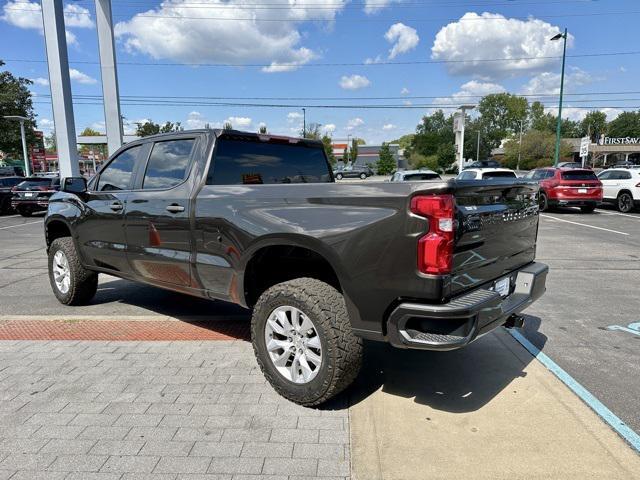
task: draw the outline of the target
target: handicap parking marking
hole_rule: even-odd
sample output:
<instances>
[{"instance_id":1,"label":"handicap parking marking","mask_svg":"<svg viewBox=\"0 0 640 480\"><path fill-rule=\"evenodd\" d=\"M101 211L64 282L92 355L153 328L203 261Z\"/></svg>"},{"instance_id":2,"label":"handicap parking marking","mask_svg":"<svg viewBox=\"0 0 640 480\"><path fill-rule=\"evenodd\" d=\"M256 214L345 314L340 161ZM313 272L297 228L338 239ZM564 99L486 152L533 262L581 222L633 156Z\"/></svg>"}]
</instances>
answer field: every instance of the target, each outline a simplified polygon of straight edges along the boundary
<instances>
[{"instance_id":1,"label":"handicap parking marking","mask_svg":"<svg viewBox=\"0 0 640 480\"><path fill-rule=\"evenodd\" d=\"M587 224L581 223L559 218L557 217L546 214L540 214L541 217L548 218L558 221L576 225L605 231L626 236L631 235L628 233L619 231Z\"/></svg>"},{"instance_id":2,"label":"handicap parking marking","mask_svg":"<svg viewBox=\"0 0 640 480\"><path fill-rule=\"evenodd\" d=\"M627 327L625 327L618 325L611 325L606 327L607 330L616 331L616 330L625 332L630 333L634 335L640 336L640 322L630 323Z\"/></svg>"},{"instance_id":3,"label":"handicap parking marking","mask_svg":"<svg viewBox=\"0 0 640 480\"><path fill-rule=\"evenodd\" d=\"M630 444L633 449L640 453L640 435L633 430L569 374L535 346L517 329L507 329L511 336L523 346L530 353L583 401L626 441ZM640 327L640 321L636 324L630 324Z\"/></svg>"},{"instance_id":4,"label":"handicap parking marking","mask_svg":"<svg viewBox=\"0 0 640 480\"><path fill-rule=\"evenodd\" d=\"M20 227L24 226L38 223L42 223L42 221L32 221L34 222L30 222L19 224L8 226L0 227L0 230L8 229L13 228Z\"/></svg>"}]
</instances>

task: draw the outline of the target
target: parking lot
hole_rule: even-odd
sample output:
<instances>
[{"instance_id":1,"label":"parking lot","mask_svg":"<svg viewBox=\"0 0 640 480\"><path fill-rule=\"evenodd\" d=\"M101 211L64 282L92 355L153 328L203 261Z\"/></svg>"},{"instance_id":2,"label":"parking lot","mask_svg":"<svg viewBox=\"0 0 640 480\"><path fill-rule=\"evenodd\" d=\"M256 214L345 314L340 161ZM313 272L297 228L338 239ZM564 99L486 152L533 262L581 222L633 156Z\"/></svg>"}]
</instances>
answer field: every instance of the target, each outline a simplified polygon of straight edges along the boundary
<instances>
[{"instance_id":1,"label":"parking lot","mask_svg":"<svg viewBox=\"0 0 640 480\"><path fill-rule=\"evenodd\" d=\"M304 409L279 398L265 382L254 361L248 337L248 312L232 305L199 300L103 276L95 299L89 307L62 307L49 292L41 217L0 216L0 405L0 478L152 478L156 479L305 478L640 478L640 457L609 426L502 329L485 337L464 350L448 353L399 351L382 345L366 344L365 367L356 385L322 409ZM636 289L640 279L640 213L623 215L605 208L588 215L569 210L544 213L540 220L538 259L550 266L546 295L528 310L524 336L635 432L640 432L640 332L631 324L640 322Z\"/></svg>"}]
</instances>

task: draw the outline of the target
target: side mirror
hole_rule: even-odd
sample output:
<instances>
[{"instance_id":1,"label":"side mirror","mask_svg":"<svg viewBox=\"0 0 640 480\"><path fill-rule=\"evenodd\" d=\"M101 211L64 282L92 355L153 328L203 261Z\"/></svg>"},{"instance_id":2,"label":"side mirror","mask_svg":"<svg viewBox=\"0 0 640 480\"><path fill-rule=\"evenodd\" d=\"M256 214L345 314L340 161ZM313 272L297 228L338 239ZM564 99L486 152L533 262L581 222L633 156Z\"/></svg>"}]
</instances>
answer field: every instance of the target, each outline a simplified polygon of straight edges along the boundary
<instances>
[{"instance_id":1,"label":"side mirror","mask_svg":"<svg viewBox=\"0 0 640 480\"><path fill-rule=\"evenodd\" d=\"M66 177L62 179L62 183L61 190L68 193L78 194L87 193L87 183L85 177Z\"/></svg>"}]
</instances>

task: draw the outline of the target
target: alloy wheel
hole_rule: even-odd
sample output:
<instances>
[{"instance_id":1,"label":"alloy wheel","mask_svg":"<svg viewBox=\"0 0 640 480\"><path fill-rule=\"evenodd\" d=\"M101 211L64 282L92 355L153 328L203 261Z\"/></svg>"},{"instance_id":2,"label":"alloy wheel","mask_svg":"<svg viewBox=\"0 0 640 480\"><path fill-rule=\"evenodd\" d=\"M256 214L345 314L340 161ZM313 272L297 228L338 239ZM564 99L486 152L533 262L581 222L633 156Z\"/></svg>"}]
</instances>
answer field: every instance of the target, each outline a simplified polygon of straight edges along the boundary
<instances>
[{"instance_id":1,"label":"alloy wheel","mask_svg":"<svg viewBox=\"0 0 640 480\"><path fill-rule=\"evenodd\" d=\"M66 294L69 291L71 279L70 270L68 260L63 251L60 250L55 253L53 260L53 268L54 280L57 288L62 294Z\"/></svg>"}]
</instances>

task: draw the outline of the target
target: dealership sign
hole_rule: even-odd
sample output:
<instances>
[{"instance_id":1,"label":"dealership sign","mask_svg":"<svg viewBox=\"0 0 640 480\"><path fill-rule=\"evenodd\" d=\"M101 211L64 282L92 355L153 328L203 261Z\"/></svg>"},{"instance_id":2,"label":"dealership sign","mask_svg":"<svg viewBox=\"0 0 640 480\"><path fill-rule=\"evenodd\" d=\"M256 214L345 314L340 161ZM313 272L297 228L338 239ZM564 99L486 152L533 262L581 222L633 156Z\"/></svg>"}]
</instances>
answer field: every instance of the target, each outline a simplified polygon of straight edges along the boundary
<instances>
[{"instance_id":1,"label":"dealership sign","mask_svg":"<svg viewBox=\"0 0 640 480\"><path fill-rule=\"evenodd\" d=\"M609 137L602 135L597 143L600 145L636 145L640 144L640 137Z\"/></svg>"}]
</instances>

